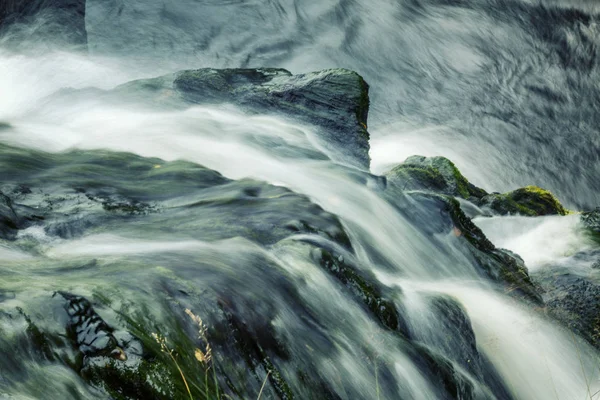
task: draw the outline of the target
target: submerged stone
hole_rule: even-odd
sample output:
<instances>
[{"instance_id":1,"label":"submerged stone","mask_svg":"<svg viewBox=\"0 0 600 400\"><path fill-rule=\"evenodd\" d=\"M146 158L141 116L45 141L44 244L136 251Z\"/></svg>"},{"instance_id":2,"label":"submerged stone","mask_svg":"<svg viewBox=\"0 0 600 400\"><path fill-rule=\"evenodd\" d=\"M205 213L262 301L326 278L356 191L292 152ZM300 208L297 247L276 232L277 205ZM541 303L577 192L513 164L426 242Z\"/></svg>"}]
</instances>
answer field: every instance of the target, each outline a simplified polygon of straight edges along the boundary
<instances>
[{"instance_id":1,"label":"submerged stone","mask_svg":"<svg viewBox=\"0 0 600 400\"><path fill-rule=\"evenodd\" d=\"M7 196L0 191L0 238L5 239L14 239L18 230L18 221L19 219L14 209L12 200Z\"/></svg>"}]
</instances>

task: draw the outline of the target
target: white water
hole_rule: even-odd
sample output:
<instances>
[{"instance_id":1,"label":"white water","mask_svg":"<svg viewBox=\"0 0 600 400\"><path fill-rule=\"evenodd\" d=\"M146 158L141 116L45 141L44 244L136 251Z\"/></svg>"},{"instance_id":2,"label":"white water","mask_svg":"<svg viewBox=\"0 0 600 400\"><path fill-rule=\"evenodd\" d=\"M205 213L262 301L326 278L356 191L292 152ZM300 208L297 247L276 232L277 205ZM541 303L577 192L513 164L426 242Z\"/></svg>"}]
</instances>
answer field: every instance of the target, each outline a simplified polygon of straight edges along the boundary
<instances>
[{"instance_id":1,"label":"white water","mask_svg":"<svg viewBox=\"0 0 600 400\"><path fill-rule=\"evenodd\" d=\"M409 308L419 308L422 295L432 292L437 293L445 293L457 299L465 308L470 318L476 335L478 348L486 354L509 385L510 390L520 399L588 399L600 389L600 367L598 356L592 348L567 330L560 329L518 303L503 296L491 293L479 286L454 282L442 282L438 283L390 280L390 284L397 284L409 292L407 304Z\"/></svg>"},{"instance_id":2,"label":"white water","mask_svg":"<svg viewBox=\"0 0 600 400\"><path fill-rule=\"evenodd\" d=\"M499 247L508 249L520 255L524 260L530 271L534 271L550 263L557 263L577 253L594 247L594 243L587 237L581 228L578 215L570 215L568 216L550 216L533 218L529 217L511 216L474 219L474 223L479 226L490 240Z\"/></svg>"},{"instance_id":3,"label":"white water","mask_svg":"<svg viewBox=\"0 0 600 400\"><path fill-rule=\"evenodd\" d=\"M465 307L473 323L479 347L491 360L518 399L587 399L599 389L600 375L598 355L594 350L529 310L494 292L478 279L470 264L459 255L449 258L370 189L352 182L340 167L331 162L290 159L273 155L269 149L250 144L246 138L258 136L280 140L298 147L315 147L310 128L294 125L273 117L257 116L249 117L233 109L196 107L184 111L148 113L94 102L79 102L44 103L43 97L64 86L85 86L92 84L102 87L109 87L141 72L129 71L122 74L118 66L96 67L96 61L60 53L65 67L57 68L57 56L35 57L0 55L0 93L11 93L2 97L0 119L11 124L13 129L0 131L0 139L5 142L56 152L72 148L92 149L101 148L134 152L141 155L160 157L166 160L185 159L202 164L232 178L253 177L288 186L309 196L327 210L340 216L349 230L362 263L377 271L382 281L391 286L397 285L415 295L407 297L409 311L418 302L419 292L430 291L452 295ZM483 228L498 245L520 252L531 265L539 265L580 245L579 238L569 233L559 241L561 228L571 232L571 219L557 221L549 219L527 230L521 219L505 229ZM48 249L48 256L56 258L84 255L98 255L146 252L187 251L198 246L198 242L146 242L133 238L89 237ZM402 354L396 354L396 372L412 383L409 390L416 398L433 399L426 381ZM345 299L331 299L324 276L315 270L307 289L342 308ZM361 243L373 246L395 267L394 271L382 271L361 252ZM345 352L345 357L329 367L333 377L339 364L359 378L367 375L366 367L354 365L351 352ZM393 157L376 143L372 154L374 167L393 162ZM352 320L362 322L358 330L360 340L367 340L371 322L357 311ZM366 380L358 382L367 396L374 383ZM407 143L407 149L420 149L413 139Z\"/></svg>"}]
</instances>

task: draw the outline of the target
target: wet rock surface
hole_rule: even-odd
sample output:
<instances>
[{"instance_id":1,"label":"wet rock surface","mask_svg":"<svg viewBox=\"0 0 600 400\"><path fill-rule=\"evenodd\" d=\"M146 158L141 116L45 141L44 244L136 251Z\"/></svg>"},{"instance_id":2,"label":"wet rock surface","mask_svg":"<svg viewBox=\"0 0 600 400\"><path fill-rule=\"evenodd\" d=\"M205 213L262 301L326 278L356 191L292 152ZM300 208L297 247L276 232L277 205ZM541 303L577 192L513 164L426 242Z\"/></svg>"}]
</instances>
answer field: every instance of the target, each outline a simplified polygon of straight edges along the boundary
<instances>
[{"instance_id":1,"label":"wet rock surface","mask_svg":"<svg viewBox=\"0 0 600 400\"><path fill-rule=\"evenodd\" d=\"M51 97L48 101L61 101L69 99L87 99L91 96L98 100L170 110L188 108L195 105L233 105L250 114L278 115L307 125L314 129L314 137L324 149L328 156L338 162L368 171L370 163L369 152L369 134L367 130L367 122L369 106L369 86L358 73L344 69L331 69L304 74L293 75L287 70L270 68L250 69L208 69L188 70L156 78L133 81L107 91L92 89L73 90L65 89ZM318 159L324 155L308 153L303 155Z\"/></svg>"},{"instance_id":2,"label":"wet rock surface","mask_svg":"<svg viewBox=\"0 0 600 400\"><path fill-rule=\"evenodd\" d=\"M451 161L443 157L433 157L411 156L386 174L387 179L406 190L426 190L457 197L477 200L488 194L484 190L479 188L472 184L465 178Z\"/></svg>"},{"instance_id":3,"label":"wet rock surface","mask_svg":"<svg viewBox=\"0 0 600 400\"><path fill-rule=\"evenodd\" d=\"M548 191L535 186L528 186L504 194L492 193L482 198L480 202L480 206L488 208L500 215L506 215L510 214L514 215L533 216L556 215L566 215L568 212L553 194Z\"/></svg>"}]
</instances>

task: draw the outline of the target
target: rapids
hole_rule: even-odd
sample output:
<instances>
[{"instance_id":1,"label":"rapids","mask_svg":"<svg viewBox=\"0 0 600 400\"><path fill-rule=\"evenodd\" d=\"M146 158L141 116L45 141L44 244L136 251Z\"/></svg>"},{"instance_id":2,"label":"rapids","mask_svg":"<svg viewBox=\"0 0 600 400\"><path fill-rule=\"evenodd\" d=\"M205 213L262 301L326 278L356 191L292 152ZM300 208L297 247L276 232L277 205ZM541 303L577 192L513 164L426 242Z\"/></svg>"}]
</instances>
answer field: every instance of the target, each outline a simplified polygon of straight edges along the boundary
<instances>
[{"instance_id":1,"label":"rapids","mask_svg":"<svg viewBox=\"0 0 600 400\"><path fill-rule=\"evenodd\" d=\"M439 377L426 373L410 347L376 321L313 260L310 243L321 241L373 276L403 313L412 340L444 356L472 388L472 399L600 399L600 353L589 344L525 302L503 294L497 285L481 276L452 233L429 235L426 211L407 215L381 193L379 176L410 155L443 155L454 160L465 176L483 188L503 191L534 183L552 190L571 208L589 208L600 204L600 142L599 31L593 3L578 2L583 17L567 12L559 2L491 0L263 1L87 1L88 54L25 42L19 50L0 46L0 140L4 153L15 147L40 160L40 181L63 182L78 174L57 161L72 150L125 152L149 159L158 168L183 160L214 170L227 179L257 182L285 214L301 213L297 203L282 192L286 187L339 218L354 251L311 233L275 240L252 240L242 234L224 234L228 227L217 226L225 211L215 207L196 212L197 198L184 192L171 196L160 191L165 209L189 208L189 214L149 214L148 219L115 220L82 236L57 236L35 226L19 231L16 240L0 242L0 399L70 399L107 398L105 393L91 386L57 357L42 360L20 336L27 326L26 315L43 330L62 333L66 321L54 292L67 290L103 303L102 318L117 326L122 312L138 316L146 328L167 332L181 316L165 300L191 308L209 324L215 318L211 302L233 302L242 315L270 328L287 347L277 366L298 398L314 396L296 371L306 369L330 391L323 398L358 399L440 399ZM157 110L97 97L92 90L73 97L63 88L109 89L134 79L152 77L188 67L261 67L281 67L299 73L331 67L348 67L361 73L371 86L371 171L359 171L337 160L318 142L316 128L276 115L249 114L231 105ZM578 230L575 216L531 218L511 216L473 219L495 245L519 253L532 273L597 245ZM455 306L440 310L437 298L448 298L468 317L464 336L474 335L481 365L445 335L444 314ZM281 398L281 394L267 384L263 398ZM254 395L262 385L263 376L245 388ZM106 182L120 182L120 171L111 169ZM411 199L399 195L400 208L411 207ZM256 209L243 203L240 213L252 214ZM221 192L208 194L208 201L220 201ZM553 35L545 34L550 22L557 26ZM0 185L19 178L3 175ZM215 364L226 362L216 349ZM565 53L580 66L562 60Z\"/></svg>"}]
</instances>

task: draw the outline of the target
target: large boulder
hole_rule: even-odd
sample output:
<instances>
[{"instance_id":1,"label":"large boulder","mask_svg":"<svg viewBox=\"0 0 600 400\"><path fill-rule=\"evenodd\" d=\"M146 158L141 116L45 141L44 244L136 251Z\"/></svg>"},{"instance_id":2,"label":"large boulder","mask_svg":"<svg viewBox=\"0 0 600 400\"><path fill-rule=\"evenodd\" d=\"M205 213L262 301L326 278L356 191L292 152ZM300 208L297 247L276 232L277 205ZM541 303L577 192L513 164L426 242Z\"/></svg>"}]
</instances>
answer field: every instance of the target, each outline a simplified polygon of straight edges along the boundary
<instances>
[{"instance_id":1,"label":"large boulder","mask_svg":"<svg viewBox=\"0 0 600 400\"><path fill-rule=\"evenodd\" d=\"M387 179L393 182L405 190L425 190L461 198L477 200L488 194L484 190L479 188L472 184L463 176L455 165L448 159L444 157L425 157L416 155L408 158L402 163L395 167L386 174Z\"/></svg>"},{"instance_id":2,"label":"large boulder","mask_svg":"<svg viewBox=\"0 0 600 400\"><path fill-rule=\"evenodd\" d=\"M369 134L367 130L367 121L369 106L369 86L358 73L344 69L332 69L303 74L293 75L287 70L270 68L252 69L207 69L183 71L155 78L132 81L106 92L94 89L74 90L63 90L54 98L86 99L90 98L132 102L146 106L175 109L187 108L193 105L210 105L233 104L247 113L274 114L311 126L321 147L335 161L367 171L370 165L369 148Z\"/></svg>"},{"instance_id":3,"label":"large boulder","mask_svg":"<svg viewBox=\"0 0 600 400\"><path fill-rule=\"evenodd\" d=\"M573 274L567 269L557 268L559 269L551 269L546 273L535 276L535 280L539 283L544 290L545 309L548 314L558 320L586 340L592 345L600 349L600 293L600 281Z\"/></svg>"}]
</instances>

